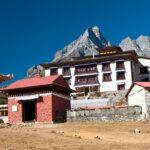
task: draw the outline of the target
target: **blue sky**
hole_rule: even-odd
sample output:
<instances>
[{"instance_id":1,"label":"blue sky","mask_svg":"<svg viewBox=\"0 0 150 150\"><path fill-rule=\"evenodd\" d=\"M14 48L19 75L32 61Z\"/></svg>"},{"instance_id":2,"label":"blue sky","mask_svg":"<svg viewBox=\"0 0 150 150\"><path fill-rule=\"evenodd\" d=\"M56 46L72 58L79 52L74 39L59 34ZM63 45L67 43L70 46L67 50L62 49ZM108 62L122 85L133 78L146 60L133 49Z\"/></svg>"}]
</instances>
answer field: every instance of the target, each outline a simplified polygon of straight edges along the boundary
<instances>
[{"instance_id":1,"label":"blue sky","mask_svg":"<svg viewBox=\"0 0 150 150\"><path fill-rule=\"evenodd\" d=\"M91 27L95 25L99 26L102 33L106 38L110 40L113 45L117 45L124 37L130 36L136 38L141 34L150 36L150 9L149 11L150 1L148 0L0 0L0 43L1 61L0 72L6 74L10 73L14 73L15 77L15 80L21 78L25 77L27 69L35 64L39 64L45 62L50 62L53 58L56 51L62 48L78 37L86 28Z\"/></svg>"}]
</instances>

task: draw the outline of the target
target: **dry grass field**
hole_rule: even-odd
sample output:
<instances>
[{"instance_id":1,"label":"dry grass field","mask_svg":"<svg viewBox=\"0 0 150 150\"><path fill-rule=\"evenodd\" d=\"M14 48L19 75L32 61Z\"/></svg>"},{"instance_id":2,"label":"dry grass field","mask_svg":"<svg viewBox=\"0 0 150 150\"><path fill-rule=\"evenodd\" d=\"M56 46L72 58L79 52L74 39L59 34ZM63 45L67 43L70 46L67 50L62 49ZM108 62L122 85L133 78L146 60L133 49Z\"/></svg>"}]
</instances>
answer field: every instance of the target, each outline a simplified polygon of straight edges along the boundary
<instances>
[{"instance_id":1,"label":"dry grass field","mask_svg":"<svg viewBox=\"0 0 150 150\"><path fill-rule=\"evenodd\" d=\"M122 123L71 123L55 124L35 125L22 127L18 127L14 126L7 128L0 128L0 150L111 150L150 150L150 123L142 122L126 122ZM142 132L138 133L134 133L134 129L138 129Z\"/></svg>"}]
</instances>

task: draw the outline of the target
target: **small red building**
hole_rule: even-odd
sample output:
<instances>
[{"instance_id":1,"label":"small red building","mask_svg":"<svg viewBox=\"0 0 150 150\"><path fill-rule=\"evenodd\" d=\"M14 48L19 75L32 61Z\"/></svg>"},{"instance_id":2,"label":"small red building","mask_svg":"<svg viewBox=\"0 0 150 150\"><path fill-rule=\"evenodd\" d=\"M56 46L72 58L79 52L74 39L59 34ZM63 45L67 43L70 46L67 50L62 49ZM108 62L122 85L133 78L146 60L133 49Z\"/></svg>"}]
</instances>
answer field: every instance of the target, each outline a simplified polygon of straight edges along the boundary
<instances>
[{"instance_id":1,"label":"small red building","mask_svg":"<svg viewBox=\"0 0 150 150\"><path fill-rule=\"evenodd\" d=\"M37 76L32 78L28 78L16 81L3 90L4 92L8 93L8 122L11 124L34 121L35 122L48 122L65 121L65 114L66 110L70 109L70 94L71 90L68 85L66 81L64 80L62 76L56 75L52 75L54 76L43 77Z\"/></svg>"}]
</instances>

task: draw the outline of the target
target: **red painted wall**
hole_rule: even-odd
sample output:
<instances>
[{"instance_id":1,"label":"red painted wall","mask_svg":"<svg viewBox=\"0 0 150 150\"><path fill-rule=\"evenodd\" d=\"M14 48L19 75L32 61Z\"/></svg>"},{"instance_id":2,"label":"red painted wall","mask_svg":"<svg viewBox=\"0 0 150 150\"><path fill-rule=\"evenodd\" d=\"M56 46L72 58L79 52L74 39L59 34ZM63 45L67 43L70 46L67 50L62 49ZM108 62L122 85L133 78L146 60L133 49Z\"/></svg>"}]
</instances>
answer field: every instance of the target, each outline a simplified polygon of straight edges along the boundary
<instances>
[{"instance_id":1,"label":"red painted wall","mask_svg":"<svg viewBox=\"0 0 150 150\"><path fill-rule=\"evenodd\" d=\"M53 95L52 98L52 117L53 121L56 121L56 114L58 111L69 110L71 108L70 101L71 100L64 99L64 98Z\"/></svg>"},{"instance_id":2,"label":"red painted wall","mask_svg":"<svg viewBox=\"0 0 150 150\"><path fill-rule=\"evenodd\" d=\"M52 100L52 95L46 95L48 96L44 96L40 97L38 101L37 102L36 108L37 112L36 111L37 115L36 120L38 122L51 122L52 120L52 103L50 102L52 102L51 98Z\"/></svg>"},{"instance_id":3,"label":"red painted wall","mask_svg":"<svg viewBox=\"0 0 150 150\"><path fill-rule=\"evenodd\" d=\"M11 124L21 123L22 121L22 103L17 101L18 100L12 99L8 99L8 122ZM12 112L12 107L13 105L17 105L18 111L16 112Z\"/></svg>"},{"instance_id":4,"label":"red painted wall","mask_svg":"<svg viewBox=\"0 0 150 150\"><path fill-rule=\"evenodd\" d=\"M60 97L53 95L46 95L48 96L43 96L38 99L36 105L36 121L39 122L51 122L56 120L56 112L59 111L66 110L70 109L70 101ZM17 101L14 99L9 99L8 102L8 119L10 124L22 123L22 103ZM17 105L18 107L18 111L16 112L12 112L12 105Z\"/></svg>"}]
</instances>

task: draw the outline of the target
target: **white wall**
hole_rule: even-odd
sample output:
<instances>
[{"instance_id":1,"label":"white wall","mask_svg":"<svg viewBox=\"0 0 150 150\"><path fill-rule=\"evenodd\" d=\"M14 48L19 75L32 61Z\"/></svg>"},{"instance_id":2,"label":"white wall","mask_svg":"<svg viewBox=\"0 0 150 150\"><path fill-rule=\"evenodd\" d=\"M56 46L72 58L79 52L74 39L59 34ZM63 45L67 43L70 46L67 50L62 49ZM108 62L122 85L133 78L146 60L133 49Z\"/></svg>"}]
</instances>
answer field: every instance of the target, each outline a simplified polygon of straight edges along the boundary
<instances>
[{"instance_id":1,"label":"white wall","mask_svg":"<svg viewBox=\"0 0 150 150\"><path fill-rule=\"evenodd\" d=\"M129 89L132 84L132 76L131 61L129 60L124 62L125 70L125 80L116 80L116 62L112 62L110 66L111 66L111 75L112 81L107 82L103 82L102 79L103 72L102 74L101 70L99 74L100 84L100 91L102 92L109 91L113 91L117 90L117 85L120 84L125 84L125 89ZM99 69L100 71L100 66Z\"/></svg>"},{"instance_id":2,"label":"white wall","mask_svg":"<svg viewBox=\"0 0 150 150\"><path fill-rule=\"evenodd\" d=\"M149 66L150 67L150 59L142 58L138 58L138 61L144 66ZM150 68L149 69L150 72Z\"/></svg>"},{"instance_id":3,"label":"white wall","mask_svg":"<svg viewBox=\"0 0 150 150\"><path fill-rule=\"evenodd\" d=\"M50 69L46 69L45 72L45 76L50 76Z\"/></svg>"},{"instance_id":4,"label":"white wall","mask_svg":"<svg viewBox=\"0 0 150 150\"><path fill-rule=\"evenodd\" d=\"M100 90L102 92L109 91L113 91L117 90L116 79L116 64L117 63L113 62L110 64L111 72L110 70L111 76L112 81L104 82L103 81L103 76L104 72L101 71L100 73L101 73Z\"/></svg>"},{"instance_id":5,"label":"white wall","mask_svg":"<svg viewBox=\"0 0 150 150\"><path fill-rule=\"evenodd\" d=\"M129 106L133 106L138 105L142 107L142 114L145 115L146 115L146 111L145 96L145 89L143 87L136 85L134 85L134 86L128 95L128 104Z\"/></svg>"},{"instance_id":6,"label":"white wall","mask_svg":"<svg viewBox=\"0 0 150 150\"><path fill-rule=\"evenodd\" d=\"M75 67L73 65L71 68L70 66L70 71L71 75L70 82L71 83L70 88L74 90L75 90L75 86L74 88L75 82Z\"/></svg>"},{"instance_id":7,"label":"white wall","mask_svg":"<svg viewBox=\"0 0 150 150\"><path fill-rule=\"evenodd\" d=\"M100 88L99 88L101 92L110 91L116 91L117 89L117 85L120 84L125 84L125 89L129 89L132 83L132 75L131 64L131 60L125 60L124 64L125 66L125 80L116 80L116 63L115 61L111 62L110 66L111 68L111 75L112 81L107 82L103 82L103 76L102 67L102 63L98 63L97 65L98 75L98 80L100 84ZM70 87L75 90L75 86L74 88L75 82L75 66L71 66L70 68L71 74L70 78L71 77L70 81L71 83ZM45 72L45 76L51 75L50 74L50 69L46 69ZM58 74L61 75L62 75L62 67L58 68ZM88 75L90 75L89 73Z\"/></svg>"},{"instance_id":8,"label":"white wall","mask_svg":"<svg viewBox=\"0 0 150 150\"><path fill-rule=\"evenodd\" d=\"M0 116L0 120L1 119L5 122L3 123L8 123L8 116Z\"/></svg>"},{"instance_id":9,"label":"white wall","mask_svg":"<svg viewBox=\"0 0 150 150\"><path fill-rule=\"evenodd\" d=\"M126 84L125 89L129 89L131 87L132 83L132 70L131 61L129 60L125 62L125 68L126 72L125 75L126 79L125 84Z\"/></svg>"},{"instance_id":10,"label":"white wall","mask_svg":"<svg viewBox=\"0 0 150 150\"><path fill-rule=\"evenodd\" d=\"M62 68L58 68L58 75L62 75L63 73L63 69Z\"/></svg>"},{"instance_id":11,"label":"white wall","mask_svg":"<svg viewBox=\"0 0 150 150\"><path fill-rule=\"evenodd\" d=\"M150 77L150 59L142 58L138 58L138 61L135 65L134 75L135 79L134 81L141 81L142 78L146 77ZM141 76L140 71L140 67L144 67L145 66L146 67L147 65L149 72L149 74L142 74Z\"/></svg>"}]
</instances>

